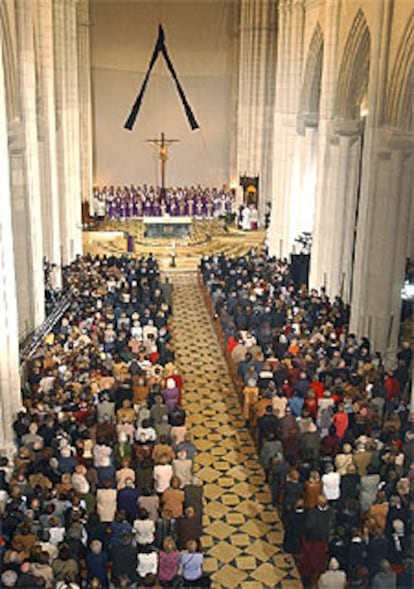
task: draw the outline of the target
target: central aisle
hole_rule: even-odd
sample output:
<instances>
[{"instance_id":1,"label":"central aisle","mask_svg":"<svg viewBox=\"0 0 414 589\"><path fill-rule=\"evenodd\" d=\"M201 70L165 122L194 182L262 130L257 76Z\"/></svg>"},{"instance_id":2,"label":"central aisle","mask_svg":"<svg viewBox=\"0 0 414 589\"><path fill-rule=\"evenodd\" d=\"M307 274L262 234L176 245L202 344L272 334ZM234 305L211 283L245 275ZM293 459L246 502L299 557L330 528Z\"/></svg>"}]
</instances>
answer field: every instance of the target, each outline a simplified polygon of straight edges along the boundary
<instances>
[{"instance_id":1,"label":"central aisle","mask_svg":"<svg viewBox=\"0 0 414 589\"><path fill-rule=\"evenodd\" d=\"M264 481L264 473L258 462L255 446L241 416L240 406L198 285L196 273L170 274L174 286L172 331L177 363L184 378L183 405L187 412L189 426L198 450L195 469L197 476L202 480L205 497L202 545L206 552L205 570L210 573L214 582L213 587L253 589L268 588L296 589L302 587L293 559L282 551L283 529L277 513L271 504L269 490Z\"/></svg>"}]
</instances>

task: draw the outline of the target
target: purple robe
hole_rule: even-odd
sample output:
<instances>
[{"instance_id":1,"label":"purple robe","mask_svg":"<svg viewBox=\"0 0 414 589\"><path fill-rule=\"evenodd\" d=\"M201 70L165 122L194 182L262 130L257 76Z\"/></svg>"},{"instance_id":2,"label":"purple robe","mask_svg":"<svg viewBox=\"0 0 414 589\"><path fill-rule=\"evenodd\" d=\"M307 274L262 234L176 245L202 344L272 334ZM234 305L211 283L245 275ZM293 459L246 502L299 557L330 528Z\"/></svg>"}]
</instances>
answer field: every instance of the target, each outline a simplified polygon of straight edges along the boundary
<instances>
[{"instance_id":1,"label":"purple robe","mask_svg":"<svg viewBox=\"0 0 414 589\"><path fill-rule=\"evenodd\" d=\"M117 197L114 202L115 208L115 216L118 220L120 218L121 214L121 206L122 202L120 198L118 197Z\"/></svg>"},{"instance_id":2,"label":"purple robe","mask_svg":"<svg viewBox=\"0 0 414 589\"><path fill-rule=\"evenodd\" d=\"M205 196L202 196L201 201L201 213L203 217L207 216L207 200Z\"/></svg>"},{"instance_id":3,"label":"purple robe","mask_svg":"<svg viewBox=\"0 0 414 589\"><path fill-rule=\"evenodd\" d=\"M170 413L174 410L178 402L179 398L179 389L176 387L172 388L165 388L163 392L164 401Z\"/></svg>"}]
</instances>

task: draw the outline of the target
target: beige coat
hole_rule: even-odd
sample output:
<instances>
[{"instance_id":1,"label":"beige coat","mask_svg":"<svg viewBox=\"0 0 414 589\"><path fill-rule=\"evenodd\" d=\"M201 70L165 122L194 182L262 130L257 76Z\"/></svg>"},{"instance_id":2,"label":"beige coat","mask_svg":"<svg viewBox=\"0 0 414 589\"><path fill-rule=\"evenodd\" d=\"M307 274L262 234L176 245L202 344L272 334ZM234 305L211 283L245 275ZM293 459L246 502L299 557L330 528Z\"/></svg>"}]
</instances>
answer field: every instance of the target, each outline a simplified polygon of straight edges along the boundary
<instances>
[{"instance_id":1,"label":"beige coat","mask_svg":"<svg viewBox=\"0 0 414 589\"><path fill-rule=\"evenodd\" d=\"M113 522L116 510L116 505L117 493L116 489L97 489L97 511L101 521L106 523Z\"/></svg>"}]
</instances>

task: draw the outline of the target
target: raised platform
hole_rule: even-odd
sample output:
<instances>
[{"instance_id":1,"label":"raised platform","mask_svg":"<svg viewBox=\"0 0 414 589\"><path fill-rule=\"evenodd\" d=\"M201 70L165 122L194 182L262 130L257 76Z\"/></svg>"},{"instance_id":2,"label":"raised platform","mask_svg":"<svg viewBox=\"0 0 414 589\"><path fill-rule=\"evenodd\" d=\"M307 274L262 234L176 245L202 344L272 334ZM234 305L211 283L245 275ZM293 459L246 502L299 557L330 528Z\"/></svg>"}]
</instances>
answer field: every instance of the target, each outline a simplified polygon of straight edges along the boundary
<instances>
[{"instance_id":1,"label":"raised platform","mask_svg":"<svg viewBox=\"0 0 414 589\"><path fill-rule=\"evenodd\" d=\"M201 222L194 220L192 227L192 235L190 239L161 238L157 239L143 237L144 224L140 221L128 224L118 223L114 225L101 227L101 231L83 232L84 252L94 255L109 254L118 255L128 253L127 235L132 235L134 239L134 252L135 256L154 254L159 261L161 271L166 272L179 273L197 270L202 255L209 255L221 252L231 256L245 254L251 248L261 248L265 238L265 230L242 232L229 227L227 232L221 229L220 224L213 221ZM172 267L172 252L175 252L175 263Z\"/></svg>"},{"instance_id":2,"label":"raised platform","mask_svg":"<svg viewBox=\"0 0 414 589\"><path fill-rule=\"evenodd\" d=\"M175 238L179 239L188 238L191 236L192 224L192 217L174 217L165 216L161 217L143 217L144 231L144 238L165 238L170 239Z\"/></svg>"}]
</instances>

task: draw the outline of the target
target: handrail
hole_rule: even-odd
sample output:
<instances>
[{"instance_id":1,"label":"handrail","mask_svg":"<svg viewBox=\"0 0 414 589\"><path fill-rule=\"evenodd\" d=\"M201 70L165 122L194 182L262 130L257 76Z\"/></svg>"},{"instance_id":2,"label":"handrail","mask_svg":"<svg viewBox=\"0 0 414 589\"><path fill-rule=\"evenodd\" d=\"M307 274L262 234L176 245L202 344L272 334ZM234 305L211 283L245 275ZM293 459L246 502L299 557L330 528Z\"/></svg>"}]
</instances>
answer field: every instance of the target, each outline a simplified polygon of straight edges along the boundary
<instances>
[{"instance_id":1,"label":"handrail","mask_svg":"<svg viewBox=\"0 0 414 589\"><path fill-rule=\"evenodd\" d=\"M49 331L51 331L56 324L61 318L72 302L73 297L71 293L68 293L56 304L52 311L41 324L30 333L26 337L20 344L20 362L22 363L26 360L36 351L44 337Z\"/></svg>"}]
</instances>

